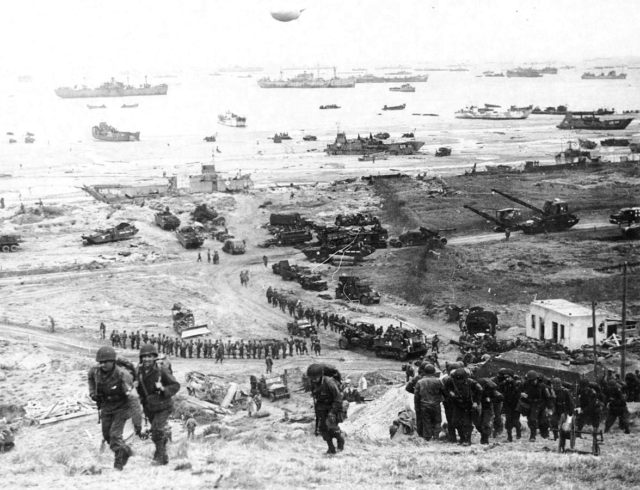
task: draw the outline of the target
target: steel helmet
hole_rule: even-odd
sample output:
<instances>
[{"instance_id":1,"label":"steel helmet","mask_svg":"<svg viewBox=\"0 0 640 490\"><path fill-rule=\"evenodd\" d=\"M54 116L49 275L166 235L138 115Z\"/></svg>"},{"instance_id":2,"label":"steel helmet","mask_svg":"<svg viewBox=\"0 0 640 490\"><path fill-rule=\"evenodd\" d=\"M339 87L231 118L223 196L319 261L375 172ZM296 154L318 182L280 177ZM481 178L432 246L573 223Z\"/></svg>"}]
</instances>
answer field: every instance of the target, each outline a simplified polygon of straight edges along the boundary
<instances>
[{"instance_id":1,"label":"steel helmet","mask_svg":"<svg viewBox=\"0 0 640 490\"><path fill-rule=\"evenodd\" d=\"M428 363L423 363L421 367L421 369L423 373L428 375L435 374L436 370L434 366L432 364Z\"/></svg>"},{"instance_id":2,"label":"steel helmet","mask_svg":"<svg viewBox=\"0 0 640 490\"><path fill-rule=\"evenodd\" d=\"M511 377L515 376L513 370L506 368L501 368L498 372L498 376L502 378Z\"/></svg>"},{"instance_id":3,"label":"steel helmet","mask_svg":"<svg viewBox=\"0 0 640 490\"><path fill-rule=\"evenodd\" d=\"M99 348L96 355L96 362L112 361L116 362L116 352L112 347L108 346L104 346Z\"/></svg>"},{"instance_id":4,"label":"steel helmet","mask_svg":"<svg viewBox=\"0 0 640 490\"><path fill-rule=\"evenodd\" d=\"M152 356L158 357L158 351L155 345L156 344L151 344L147 343L142 345L140 349L140 353L139 354L140 358L147 355L154 355Z\"/></svg>"},{"instance_id":5,"label":"steel helmet","mask_svg":"<svg viewBox=\"0 0 640 490\"><path fill-rule=\"evenodd\" d=\"M467 379L468 375L467 371L463 368L458 368L453 371L452 376L454 379L459 380L463 380Z\"/></svg>"},{"instance_id":6,"label":"steel helmet","mask_svg":"<svg viewBox=\"0 0 640 490\"><path fill-rule=\"evenodd\" d=\"M532 370L531 370L526 373L526 380L533 381L539 378L539 375L536 371Z\"/></svg>"},{"instance_id":7,"label":"steel helmet","mask_svg":"<svg viewBox=\"0 0 640 490\"><path fill-rule=\"evenodd\" d=\"M308 367L307 371L307 375L309 378L314 377L322 376L324 372L323 367L322 365L318 364L312 364Z\"/></svg>"}]
</instances>

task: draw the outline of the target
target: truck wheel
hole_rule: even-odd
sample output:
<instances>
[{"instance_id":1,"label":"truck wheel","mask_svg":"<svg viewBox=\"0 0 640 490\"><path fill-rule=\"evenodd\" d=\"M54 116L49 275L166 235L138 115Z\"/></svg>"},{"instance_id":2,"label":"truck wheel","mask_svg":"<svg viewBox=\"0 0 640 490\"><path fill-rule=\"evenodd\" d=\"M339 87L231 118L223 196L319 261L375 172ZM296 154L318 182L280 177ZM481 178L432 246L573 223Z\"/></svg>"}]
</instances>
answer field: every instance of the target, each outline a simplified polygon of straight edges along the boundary
<instances>
[{"instance_id":1,"label":"truck wheel","mask_svg":"<svg viewBox=\"0 0 640 490\"><path fill-rule=\"evenodd\" d=\"M376 349L375 352L376 357L382 357L382 353L380 349Z\"/></svg>"},{"instance_id":2,"label":"truck wheel","mask_svg":"<svg viewBox=\"0 0 640 490\"><path fill-rule=\"evenodd\" d=\"M398 356L399 360L404 362L405 361L406 361L408 357L408 353L404 351L401 351Z\"/></svg>"},{"instance_id":3,"label":"truck wheel","mask_svg":"<svg viewBox=\"0 0 640 490\"><path fill-rule=\"evenodd\" d=\"M413 246L414 244L414 243L413 239L408 239L406 245L409 246Z\"/></svg>"},{"instance_id":4,"label":"truck wheel","mask_svg":"<svg viewBox=\"0 0 640 490\"><path fill-rule=\"evenodd\" d=\"M366 295L362 295L360 298L360 303L364 305L366 305L370 304L370 300L369 299Z\"/></svg>"},{"instance_id":5,"label":"truck wheel","mask_svg":"<svg viewBox=\"0 0 640 490\"><path fill-rule=\"evenodd\" d=\"M342 338L340 338L338 342L338 345L340 349L347 349L348 347L348 342L346 339Z\"/></svg>"},{"instance_id":6,"label":"truck wheel","mask_svg":"<svg viewBox=\"0 0 640 490\"><path fill-rule=\"evenodd\" d=\"M447 243L447 239L443 237L440 240L440 241L442 245L446 245Z\"/></svg>"},{"instance_id":7,"label":"truck wheel","mask_svg":"<svg viewBox=\"0 0 640 490\"><path fill-rule=\"evenodd\" d=\"M9 252L10 250L10 246L8 245L3 245L2 247L2 251L5 252Z\"/></svg>"}]
</instances>

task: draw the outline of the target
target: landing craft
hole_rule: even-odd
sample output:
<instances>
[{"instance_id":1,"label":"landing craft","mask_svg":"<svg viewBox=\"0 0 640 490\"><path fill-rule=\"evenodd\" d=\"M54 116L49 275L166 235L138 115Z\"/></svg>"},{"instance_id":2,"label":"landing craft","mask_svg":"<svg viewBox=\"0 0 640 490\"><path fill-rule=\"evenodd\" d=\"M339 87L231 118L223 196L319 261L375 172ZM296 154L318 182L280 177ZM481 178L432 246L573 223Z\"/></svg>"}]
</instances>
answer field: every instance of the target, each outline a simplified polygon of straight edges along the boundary
<instances>
[{"instance_id":1,"label":"landing craft","mask_svg":"<svg viewBox=\"0 0 640 490\"><path fill-rule=\"evenodd\" d=\"M275 19L282 22L287 22L298 19L301 14L305 9L297 9L293 10L277 10L271 11L271 16Z\"/></svg>"}]
</instances>

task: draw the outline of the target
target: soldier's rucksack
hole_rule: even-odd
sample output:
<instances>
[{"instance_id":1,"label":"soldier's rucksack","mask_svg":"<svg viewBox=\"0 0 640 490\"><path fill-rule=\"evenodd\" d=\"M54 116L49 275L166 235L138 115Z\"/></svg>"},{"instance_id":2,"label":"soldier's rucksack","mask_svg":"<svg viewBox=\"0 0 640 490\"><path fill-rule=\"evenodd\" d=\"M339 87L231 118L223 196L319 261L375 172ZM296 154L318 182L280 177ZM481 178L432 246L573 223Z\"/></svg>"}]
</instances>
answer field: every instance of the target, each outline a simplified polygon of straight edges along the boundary
<instances>
[{"instance_id":1,"label":"soldier's rucksack","mask_svg":"<svg viewBox=\"0 0 640 490\"><path fill-rule=\"evenodd\" d=\"M121 357L117 357L116 360L116 365L124 369L130 373L132 377L133 381L137 378L136 368L132 362L125 358Z\"/></svg>"}]
</instances>

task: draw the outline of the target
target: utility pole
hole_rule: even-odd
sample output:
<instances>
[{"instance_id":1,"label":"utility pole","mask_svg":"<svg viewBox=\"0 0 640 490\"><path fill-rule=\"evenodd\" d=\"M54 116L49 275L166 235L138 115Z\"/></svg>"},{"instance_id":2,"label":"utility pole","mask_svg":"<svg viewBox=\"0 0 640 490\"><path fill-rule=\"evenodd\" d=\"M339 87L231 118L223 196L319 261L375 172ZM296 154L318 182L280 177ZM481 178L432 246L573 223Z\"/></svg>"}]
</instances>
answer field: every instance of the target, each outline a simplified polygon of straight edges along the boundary
<instances>
[{"instance_id":1,"label":"utility pole","mask_svg":"<svg viewBox=\"0 0 640 490\"><path fill-rule=\"evenodd\" d=\"M623 266L623 275L622 298L622 324L621 341L622 345L621 356L621 360L620 375L621 379L624 379L626 372L626 306L627 284L627 262L625 262Z\"/></svg>"},{"instance_id":2,"label":"utility pole","mask_svg":"<svg viewBox=\"0 0 640 490\"><path fill-rule=\"evenodd\" d=\"M592 317L593 339L593 347L594 377L597 382L597 378L598 380L597 373L597 365L598 361L597 354L596 329L596 317L595 313L596 305L596 301L592 301Z\"/></svg>"}]
</instances>

